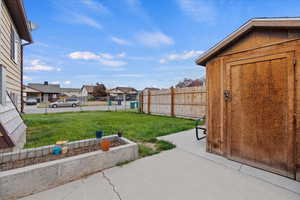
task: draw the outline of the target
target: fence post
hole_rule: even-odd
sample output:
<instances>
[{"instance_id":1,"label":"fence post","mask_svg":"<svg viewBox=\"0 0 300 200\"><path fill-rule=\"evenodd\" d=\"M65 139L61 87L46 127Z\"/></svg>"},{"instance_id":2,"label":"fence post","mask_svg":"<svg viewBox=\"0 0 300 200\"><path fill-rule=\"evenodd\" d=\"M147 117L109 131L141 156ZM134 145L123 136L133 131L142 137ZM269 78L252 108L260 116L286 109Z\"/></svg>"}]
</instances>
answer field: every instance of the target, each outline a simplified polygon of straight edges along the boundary
<instances>
[{"instance_id":1,"label":"fence post","mask_svg":"<svg viewBox=\"0 0 300 200\"><path fill-rule=\"evenodd\" d=\"M126 109L126 93L124 93L123 96L123 100L124 106L123 107L125 111Z\"/></svg>"},{"instance_id":2,"label":"fence post","mask_svg":"<svg viewBox=\"0 0 300 200\"><path fill-rule=\"evenodd\" d=\"M142 91L139 96L139 109L142 114L143 112L143 92L145 91Z\"/></svg>"},{"instance_id":3,"label":"fence post","mask_svg":"<svg viewBox=\"0 0 300 200\"><path fill-rule=\"evenodd\" d=\"M151 110L151 93L149 89L148 91L148 105L147 103L148 109L148 114L152 113L151 112L150 108Z\"/></svg>"},{"instance_id":4,"label":"fence post","mask_svg":"<svg viewBox=\"0 0 300 200\"><path fill-rule=\"evenodd\" d=\"M174 109L174 105L175 107L174 103L175 91L173 85L170 89L171 99L171 116L174 117L175 116Z\"/></svg>"},{"instance_id":5,"label":"fence post","mask_svg":"<svg viewBox=\"0 0 300 200\"><path fill-rule=\"evenodd\" d=\"M109 112L110 110L110 96L108 92L107 95L107 100L106 98L107 102L107 108Z\"/></svg>"}]
</instances>

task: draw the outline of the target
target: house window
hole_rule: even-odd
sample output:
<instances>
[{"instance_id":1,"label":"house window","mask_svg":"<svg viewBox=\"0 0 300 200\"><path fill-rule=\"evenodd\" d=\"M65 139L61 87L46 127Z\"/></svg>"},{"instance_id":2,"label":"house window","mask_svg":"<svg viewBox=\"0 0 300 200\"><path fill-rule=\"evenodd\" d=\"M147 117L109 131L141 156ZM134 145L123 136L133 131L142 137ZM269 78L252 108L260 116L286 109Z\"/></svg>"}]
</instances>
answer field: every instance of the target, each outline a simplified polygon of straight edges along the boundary
<instances>
[{"instance_id":1,"label":"house window","mask_svg":"<svg viewBox=\"0 0 300 200\"><path fill-rule=\"evenodd\" d=\"M13 27L11 27L11 59L17 63L19 62L18 57L19 59L20 42L20 41L19 37L17 33Z\"/></svg>"}]
</instances>

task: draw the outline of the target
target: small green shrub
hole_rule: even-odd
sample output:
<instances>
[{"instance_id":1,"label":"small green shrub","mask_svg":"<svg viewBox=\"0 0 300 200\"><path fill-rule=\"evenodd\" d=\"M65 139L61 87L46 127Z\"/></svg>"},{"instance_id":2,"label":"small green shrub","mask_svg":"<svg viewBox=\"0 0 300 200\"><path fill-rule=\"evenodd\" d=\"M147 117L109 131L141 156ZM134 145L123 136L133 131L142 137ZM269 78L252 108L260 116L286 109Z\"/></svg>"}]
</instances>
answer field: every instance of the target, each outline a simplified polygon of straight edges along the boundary
<instances>
[{"instance_id":1,"label":"small green shrub","mask_svg":"<svg viewBox=\"0 0 300 200\"><path fill-rule=\"evenodd\" d=\"M158 139L156 138L149 138L151 139L147 139L143 142L153 143L157 143L158 141Z\"/></svg>"},{"instance_id":2,"label":"small green shrub","mask_svg":"<svg viewBox=\"0 0 300 200\"><path fill-rule=\"evenodd\" d=\"M127 160L129 161L120 162L115 165L121 167L127 164L132 162L132 160Z\"/></svg>"},{"instance_id":3,"label":"small green shrub","mask_svg":"<svg viewBox=\"0 0 300 200\"><path fill-rule=\"evenodd\" d=\"M139 144L139 156L141 157L145 157L160 153L160 151L151 149L152 148L145 146L147 145Z\"/></svg>"},{"instance_id":4,"label":"small green shrub","mask_svg":"<svg viewBox=\"0 0 300 200\"><path fill-rule=\"evenodd\" d=\"M176 147L177 146L169 142L162 140L158 140L160 141L156 142L155 146L157 150L162 151L168 150L172 149Z\"/></svg>"}]
</instances>

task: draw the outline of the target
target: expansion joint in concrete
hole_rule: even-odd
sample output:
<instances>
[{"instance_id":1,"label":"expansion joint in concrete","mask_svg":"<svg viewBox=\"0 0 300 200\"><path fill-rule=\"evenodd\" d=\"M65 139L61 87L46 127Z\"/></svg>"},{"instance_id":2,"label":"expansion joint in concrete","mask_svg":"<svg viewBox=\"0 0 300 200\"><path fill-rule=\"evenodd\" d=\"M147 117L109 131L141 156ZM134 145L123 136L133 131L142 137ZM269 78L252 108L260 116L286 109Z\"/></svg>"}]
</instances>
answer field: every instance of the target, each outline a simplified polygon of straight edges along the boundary
<instances>
[{"instance_id":1,"label":"expansion joint in concrete","mask_svg":"<svg viewBox=\"0 0 300 200\"><path fill-rule=\"evenodd\" d=\"M102 174L104 178L105 179L106 179L109 184L109 186L110 184L112 188L114 193L117 195L119 200L122 200L121 196L117 190L116 191L116 186L113 184L109 178L109 177L106 176L104 171L103 173L102 171Z\"/></svg>"}]
</instances>

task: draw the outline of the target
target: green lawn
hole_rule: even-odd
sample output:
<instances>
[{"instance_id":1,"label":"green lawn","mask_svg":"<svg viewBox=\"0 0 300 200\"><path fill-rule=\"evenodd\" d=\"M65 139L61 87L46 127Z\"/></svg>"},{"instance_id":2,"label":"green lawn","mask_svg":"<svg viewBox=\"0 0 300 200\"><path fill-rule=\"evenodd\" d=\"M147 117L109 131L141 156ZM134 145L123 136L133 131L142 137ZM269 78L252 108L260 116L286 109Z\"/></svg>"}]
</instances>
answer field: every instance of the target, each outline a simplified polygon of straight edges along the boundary
<instances>
[{"instance_id":1,"label":"green lawn","mask_svg":"<svg viewBox=\"0 0 300 200\"><path fill-rule=\"evenodd\" d=\"M152 142L156 137L193 128L196 123L192 120L150 115L143 114L132 112L122 112L88 111L86 112L67 113L43 114L27 114L23 116L28 127L26 148L29 148L53 144L57 141L62 140L66 140L71 141L96 137L95 136L95 130L103 130L106 135L114 134L117 131L124 131L124 137L136 142ZM161 145L164 149L165 144L159 143L156 145Z\"/></svg>"}]
</instances>

